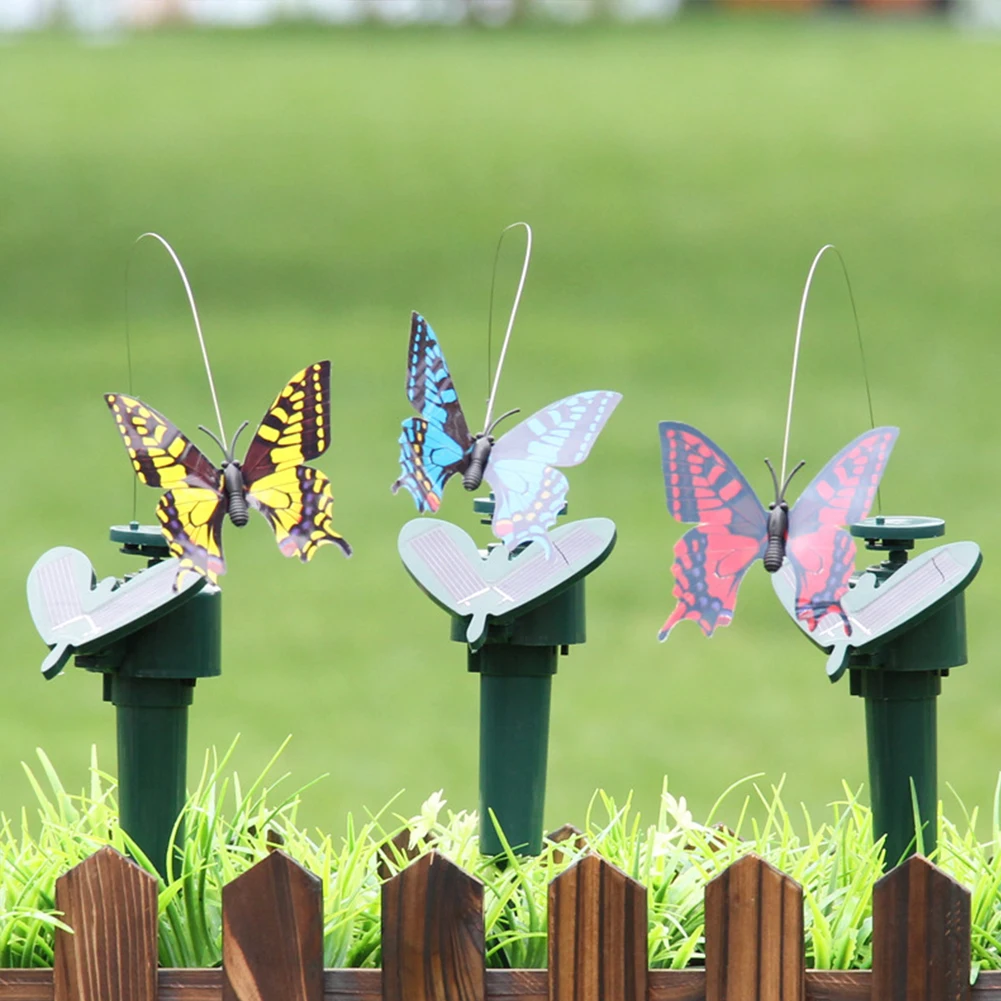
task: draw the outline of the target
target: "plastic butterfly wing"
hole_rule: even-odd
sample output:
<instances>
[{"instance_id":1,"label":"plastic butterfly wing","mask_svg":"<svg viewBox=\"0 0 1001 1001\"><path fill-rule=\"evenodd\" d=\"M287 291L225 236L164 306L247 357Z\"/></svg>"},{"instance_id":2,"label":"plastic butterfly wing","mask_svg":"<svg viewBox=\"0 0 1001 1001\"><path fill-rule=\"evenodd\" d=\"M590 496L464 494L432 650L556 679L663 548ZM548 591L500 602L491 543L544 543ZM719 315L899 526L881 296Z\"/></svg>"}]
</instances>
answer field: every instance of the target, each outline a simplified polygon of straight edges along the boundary
<instances>
[{"instance_id":1,"label":"plastic butterfly wing","mask_svg":"<svg viewBox=\"0 0 1001 1001\"><path fill-rule=\"evenodd\" d=\"M310 561L320 545L337 544L347 557L353 552L348 542L332 528L332 487L325 473L303 464L323 454L330 442L330 361L323 361L297 373L277 396L262 421L250 445L241 468L248 502L265 517L274 532L280 551L287 557L298 556L303 563Z\"/></svg>"},{"instance_id":2,"label":"plastic butterfly wing","mask_svg":"<svg viewBox=\"0 0 1001 1001\"><path fill-rule=\"evenodd\" d=\"M323 473L303 464L323 453L329 444L329 362L324 361L296 373L277 397L260 424L240 469L244 499L268 520L282 553L308 562L321 544L336 543L350 556L350 545L331 528L332 494L329 480ZM180 561L177 586L188 571L204 575L214 584L225 570L221 533L229 504L222 470L216 468L169 420L137 399L111 393L105 398L115 417L139 480L150 486L168 488L157 506L157 516L171 551Z\"/></svg>"},{"instance_id":3,"label":"plastic butterfly wing","mask_svg":"<svg viewBox=\"0 0 1001 1001\"><path fill-rule=\"evenodd\" d=\"M800 496L789 515L789 533L786 554L794 570L797 586L796 614L798 619L805 621L811 633L824 615L834 613L841 617L847 636L851 628L839 601L849 589L856 550L855 540L841 527L864 519L871 509L882 475L899 433L897 428L881 427L861 435L842 449L813 480Z\"/></svg>"},{"instance_id":4,"label":"plastic butterfly wing","mask_svg":"<svg viewBox=\"0 0 1001 1001\"><path fill-rule=\"evenodd\" d=\"M526 541L535 540L550 554L551 548L547 532L564 506L569 486L567 479L557 468L577 465L586 459L598 435L621 398L621 394L604 391L592 391L561 399L527 418L501 437L493 447L484 474L494 493L495 505L492 525L494 533L510 552Z\"/></svg>"},{"instance_id":5,"label":"plastic butterfly wing","mask_svg":"<svg viewBox=\"0 0 1001 1001\"><path fill-rule=\"evenodd\" d=\"M663 468L669 511L680 523L698 523L677 542L672 570L678 603L660 631L662 642L681 619L696 620L707 636L732 621L739 585L751 563L765 555L768 515L745 478L722 450L696 428L676 422L660 423ZM811 632L823 615L833 612L841 616L848 634L848 621L840 605L854 569L855 543L842 526L866 517L899 430L883 426L859 436L836 455L813 480L790 511L786 553L795 574L798 618L806 621Z\"/></svg>"},{"instance_id":6,"label":"plastic butterfly wing","mask_svg":"<svg viewBox=\"0 0 1001 1001\"><path fill-rule=\"evenodd\" d=\"M411 493L420 512L439 510L443 488L452 475L463 472L468 464L472 439L449 371L434 331L423 317L413 312L408 357L407 395L419 415L403 422L403 430L399 439L402 474L392 487L394 494L402 485Z\"/></svg>"},{"instance_id":7,"label":"plastic butterfly wing","mask_svg":"<svg viewBox=\"0 0 1001 1001\"><path fill-rule=\"evenodd\" d=\"M105 399L114 416L138 478L146 486L168 488L159 501L156 513L172 554L181 560L175 589L185 572L204 574L213 584L225 570L221 534L226 507L222 472L164 416L138 399L118 394L108 394Z\"/></svg>"},{"instance_id":8,"label":"plastic butterfly wing","mask_svg":"<svg viewBox=\"0 0 1001 1001\"><path fill-rule=\"evenodd\" d=\"M681 619L695 620L707 636L711 636L717 626L726 626L732 621L740 581L753 562L763 556L767 545L767 514L750 485L730 459L714 442L690 425L665 421L659 425L668 509L677 522L697 524L677 541L671 570L676 582L673 593L678 603L658 634L662 642Z\"/></svg>"}]
</instances>

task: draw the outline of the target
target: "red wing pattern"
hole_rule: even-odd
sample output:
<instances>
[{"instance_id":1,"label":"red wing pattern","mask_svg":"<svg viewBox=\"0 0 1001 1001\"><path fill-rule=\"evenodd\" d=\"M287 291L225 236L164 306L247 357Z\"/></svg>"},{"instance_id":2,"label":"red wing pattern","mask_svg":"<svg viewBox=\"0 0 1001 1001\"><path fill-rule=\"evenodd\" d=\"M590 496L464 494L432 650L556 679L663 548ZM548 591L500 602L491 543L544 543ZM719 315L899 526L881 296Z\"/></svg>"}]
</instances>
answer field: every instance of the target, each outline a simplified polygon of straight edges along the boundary
<instances>
[{"instance_id":1,"label":"red wing pattern","mask_svg":"<svg viewBox=\"0 0 1001 1001\"><path fill-rule=\"evenodd\" d=\"M767 517L759 499L732 461L707 437L690 425L667 421L659 424L667 502L670 513L680 523L699 523L682 537L675 546L672 573L676 582L673 593L679 602L661 629L658 639L665 640L675 625L684 618L696 621L708 637L717 626L726 626L732 620L739 584L750 565L764 554L767 541Z\"/></svg>"},{"instance_id":2,"label":"red wing pattern","mask_svg":"<svg viewBox=\"0 0 1001 1001\"><path fill-rule=\"evenodd\" d=\"M875 498L881 477L899 432L895 427L880 427L861 435L842 449L810 483L790 512L787 554L796 576L796 615L813 631L821 618L830 613L841 616L846 635L850 635L850 626L840 603L854 571L855 542L843 526L865 519Z\"/></svg>"}]
</instances>

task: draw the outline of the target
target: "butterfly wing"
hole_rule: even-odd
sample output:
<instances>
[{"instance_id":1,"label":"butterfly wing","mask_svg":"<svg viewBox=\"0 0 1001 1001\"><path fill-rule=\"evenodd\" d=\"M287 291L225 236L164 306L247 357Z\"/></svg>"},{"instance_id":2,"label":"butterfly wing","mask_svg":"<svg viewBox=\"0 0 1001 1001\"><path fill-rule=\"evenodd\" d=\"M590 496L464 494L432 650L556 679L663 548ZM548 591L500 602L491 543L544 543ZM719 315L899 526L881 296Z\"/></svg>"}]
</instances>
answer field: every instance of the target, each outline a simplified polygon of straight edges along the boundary
<instances>
[{"instance_id":1,"label":"butterfly wing","mask_svg":"<svg viewBox=\"0 0 1001 1001\"><path fill-rule=\"evenodd\" d=\"M519 423L493 446L484 476L494 492L495 506L492 525L495 536L501 539L509 552L524 542L535 539L550 551L547 529L554 524L564 505L569 486L567 478L554 467L577 465L586 459L598 435L622 397L619 393L593 390L559 400Z\"/></svg>"},{"instance_id":2,"label":"butterfly wing","mask_svg":"<svg viewBox=\"0 0 1001 1001\"><path fill-rule=\"evenodd\" d=\"M351 555L351 546L332 527L333 498L329 479L321 472L303 464L325 452L330 440L329 404L330 392L330 362L323 360L295 374L277 397L265 415L248 450L242 469L248 503L264 516L274 532L280 551L286 556L297 556L307 563L320 545L336 543L346 555Z\"/></svg>"},{"instance_id":3,"label":"butterfly wing","mask_svg":"<svg viewBox=\"0 0 1001 1001\"><path fill-rule=\"evenodd\" d=\"M207 577L211 583L217 584L219 575L225 573L221 533L226 510L223 496L218 491L200 486L192 486L183 482L161 496L156 513L171 552L181 562L174 583L174 591L179 590L187 573L195 573Z\"/></svg>"},{"instance_id":4,"label":"butterfly wing","mask_svg":"<svg viewBox=\"0 0 1001 1001\"><path fill-rule=\"evenodd\" d=\"M668 510L678 522L697 525L682 536L673 548L675 557L671 570L676 582L672 593L679 601L658 634L662 642L681 619L695 620L709 637L717 626L727 626L733 617L739 585L750 564L764 555L767 542L767 516L754 491L729 457L709 438L690 425L665 420L659 426Z\"/></svg>"},{"instance_id":5,"label":"butterfly wing","mask_svg":"<svg viewBox=\"0 0 1001 1001\"><path fill-rule=\"evenodd\" d=\"M326 450L330 441L329 414L330 382L330 362L325 360L309 366L293 375L268 409L255 434L242 465L244 481L250 482L316 458Z\"/></svg>"},{"instance_id":6,"label":"butterfly wing","mask_svg":"<svg viewBox=\"0 0 1001 1001\"><path fill-rule=\"evenodd\" d=\"M438 510L444 485L451 476L464 470L468 464L468 453L472 439L441 349L433 330L423 317L413 312L408 357L407 396L420 416L403 421L403 430L399 438L402 475L391 486L394 493L404 486L411 493L419 511Z\"/></svg>"},{"instance_id":7,"label":"butterfly wing","mask_svg":"<svg viewBox=\"0 0 1001 1001\"><path fill-rule=\"evenodd\" d=\"M790 512L786 552L796 578L796 615L813 631L823 615L834 613L841 617L847 636L851 627L840 603L854 570L855 542L843 526L865 518L875 498L881 477L900 430L893 427L880 427L863 434L847 445L825 466L804 491Z\"/></svg>"},{"instance_id":8,"label":"butterfly wing","mask_svg":"<svg viewBox=\"0 0 1001 1001\"><path fill-rule=\"evenodd\" d=\"M113 414L139 480L148 486L169 488L157 506L157 516L171 552L180 559L181 565L175 583L175 590L180 586L184 572L202 573L214 584L225 569L221 538L221 531L226 508L221 472L165 417L135 398L118 394L109 394L104 398Z\"/></svg>"},{"instance_id":9,"label":"butterfly wing","mask_svg":"<svg viewBox=\"0 0 1001 1001\"><path fill-rule=\"evenodd\" d=\"M287 557L298 556L303 563L308 562L321 545L332 543L338 545L346 556L350 556L352 551L350 543L332 529L332 513L333 501L330 480L320 471L304 464L284 469L255 481L247 490L248 502L265 517L273 529L280 551Z\"/></svg>"},{"instance_id":10,"label":"butterfly wing","mask_svg":"<svg viewBox=\"0 0 1001 1001\"><path fill-rule=\"evenodd\" d=\"M154 487L170 488L185 481L192 485L216 488L221 480L221 474L214 464L165 417L138 399L120 394L106 394L105 399L115 419L137 476L142 483Z\"/></svg>"}]
</instances>

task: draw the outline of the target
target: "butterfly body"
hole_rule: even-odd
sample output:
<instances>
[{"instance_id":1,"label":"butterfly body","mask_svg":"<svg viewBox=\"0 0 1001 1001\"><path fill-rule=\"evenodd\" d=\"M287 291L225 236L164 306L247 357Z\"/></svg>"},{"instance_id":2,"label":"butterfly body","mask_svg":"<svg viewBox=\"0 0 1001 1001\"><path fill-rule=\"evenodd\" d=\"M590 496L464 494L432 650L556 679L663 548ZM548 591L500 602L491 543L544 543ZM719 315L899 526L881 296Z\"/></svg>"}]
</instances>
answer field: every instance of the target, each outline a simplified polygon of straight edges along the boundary
<instances>
[{"instance_id":1,"label":"butterfly body","mask_svg":"<svg viewBox=\"0 0 1001 1001\"><path fill-rule=\"evenodd\" d=\"M622 395L604 391L587 392L559 400L530 416L495 441L492 432L506 413L480 434L471 434L435 333L422 315L412 313L406 393L419 416L406 419L399 439L401 474L392 487L394 493L403 486L411 493L419 512L439 510L443 488L451 476L461 473L466 490L476 490L485 479L495 496L493 531L510 553L523 543L534 540L550 553L547 531L562 510L569 484L557 467L582 463Z\"/></svg>"},{"instance_id":2,"label":"butterfly body","mask_svg":"<svg viewBox=\"0 0 1001 1001\"><path fill-rule=\"evenodd\" d=\"M234 461L226 462L222 469L227 508L227 513L232 523L237 527L244 527L249 521L249 512L246 495L246 487L244 483L240 465Z\"/></svg>"},{"instance_id":3,"label":"butterfly body","mask_svg":"<svg viewBox=\"0 0 1001 1001\"><path fill-rule=\"evenodd\" d=\"M774 573L780 569L785 557L786 541L788 533L789 506L784 500L779 502L774 502L769 508L767 524L767 542L765 552L762 558L764 566L767 572Z\"/></svg>"},{"instance_id":4,"label":"butterfly body","mask_svg":"<svg viewBox=\"0 0 1001 1001\"><path fill-rule=\"evenodd\" d=\"M663 641L682 618L696 620L706 635L732 621L739 585L752 563L761 558L772 574L789 561L796 584L796 615L812 631L821 617L832 612L840 616L847 634L851 629L839 599L847 592L854 567L855 543L843 527L867 516L898 433L897 428L883 427L867 432L845 446L818 474L791 508L783 497L787 484L776 488L776 500L767 512L738 468L714 442L690 425L667 421L660 424L663 466L669 511L680 523L697 523L676 543L672 567L678 603L658 634Z\"/></svg>"},{"instance_id":5,"label":"butterfly body","mask_svg":"<svg viewBox=\"0 0 1001 1001\"><path fill-rule=\"evenodd\" d=\"M469 455L468 465L463 475L463 486L468 491L473 491L479 488L482 483L484 473L495 440L487 434L475 436Z\"/></svg>"},{"instance_id":6,"label":"butterfly body","mask_svg":"<svg viewBox=\"0 0 1001 1001\"><path fill-rule=\"evenodd\" d=\"M332 494L329 479L320 471L304 463L325 451L329 443L329 361L312 365L293 376L266 413L241 463L231 457L237 436L227 450L217 439L226 456L222 468L217 467L163 415L136 398L110 393L105 399L113 414L138 478L146 485L165 489L157 508L157 516L172 553L180 558L179 582L186 573L203 574L214 584L225 570L221 534L226 516L238 527L248 524L250 507L255 509L269 522L282 554L310 561L319 545L336 543L347 556L352 552L348 542L332 529Z\"/></svg>"}]
</instances>

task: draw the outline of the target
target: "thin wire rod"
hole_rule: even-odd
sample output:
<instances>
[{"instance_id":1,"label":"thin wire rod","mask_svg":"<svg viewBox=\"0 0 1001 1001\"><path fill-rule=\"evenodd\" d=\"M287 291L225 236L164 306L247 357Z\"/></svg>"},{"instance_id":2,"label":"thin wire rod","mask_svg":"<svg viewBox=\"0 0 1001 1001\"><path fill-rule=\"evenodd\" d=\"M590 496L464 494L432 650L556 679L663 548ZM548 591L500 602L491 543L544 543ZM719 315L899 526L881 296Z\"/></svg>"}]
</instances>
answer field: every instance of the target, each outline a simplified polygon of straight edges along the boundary
<instances>
[{"instance_id":1,"label":"thin wire rod","mask_svg":"<svg viewBox=\"0 0 1001 1001\"><path fill-rule=\"evenodd\" d=\"M812 263L805 284L800 306L794 350L783 447L780 482L784 482L786 470L800 346L806 308L815 272L823 255L830 249L834 252L841 266L847 287L854 320L861 361L871 428L875 428L874 411L860 324L854 292L844 257L835 245L826 244L819 250Z\"/></svg>"},{"instance_id":2,"label":"thin wire rod","mask_svg":"<svg viewBox=\"0 0 1001 1001\"><path fill-rule=\"evenodd\" d=\"M157 240L166 250L172 259L181 277L193 317L195 327L200 346L210 390L219 427L221 440L225 443L226 437L210 364L196 304L190 284L180 259L166 239L154 232L146 232L136 239L136 243L147 237Z\"/></svg>"},{"instance_id":3,"label":"thin wire rod","mask_svg":"<svg viewBox=\"0 0 1001 1001\"><path fill-rule=\"evenodd\" d=\"M125 303L125 333L128 385L128 390L130 397L135 396L130 331L130 300L129 296L131 267L134 253L128 253L126 262L124 285ZM131 476L133 498L131 522L137 523L138 483L137 477Z\"/></svg>"},{"instance_id":4,"label":"thin wire rod","mask_svg":"<svg viewBox=\"0 0 1001 1001\"><path fill-rule=\"evenodd\" d=\"M526 230L526 246L522 269L509 318L504 340L501 348L487 405L484 427L484 432L490 427L492 412L507 350L520 302L530 263L532 248L532 228L527 222L516 222L505 227L501 233L495 254L490 303L490 317L493 312L493 300L499 254L504 237L509 230L521 226ZM489 365L489 331L488 333L488 367Z\"/></svg>"}]
</instances>

